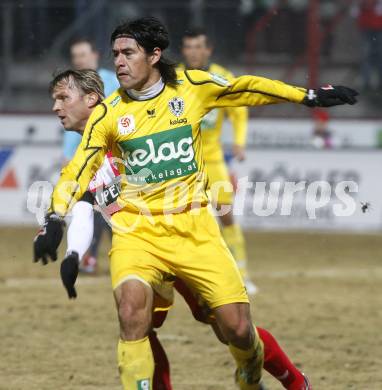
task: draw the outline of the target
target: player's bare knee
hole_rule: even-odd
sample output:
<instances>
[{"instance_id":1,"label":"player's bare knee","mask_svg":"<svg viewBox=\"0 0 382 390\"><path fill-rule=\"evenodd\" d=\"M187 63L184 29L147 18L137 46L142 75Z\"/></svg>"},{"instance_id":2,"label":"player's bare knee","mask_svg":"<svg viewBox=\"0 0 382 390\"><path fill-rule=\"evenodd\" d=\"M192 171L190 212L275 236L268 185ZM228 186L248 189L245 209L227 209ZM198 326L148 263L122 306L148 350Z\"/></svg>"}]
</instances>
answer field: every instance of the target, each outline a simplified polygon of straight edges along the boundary
<instances>
[{"instance_id":1,"label":"player's bare knee","mask_svg":"<svg viewBox=\"0 0 382 390\"><path fill-rule=\"evenodd\" d=\"M151 316L149 310L144 306L139 306L129 300L121 301L118 310L118 314L120 325L122 338L126 340L133 340L142 338L146 336L150 327Z\"/></svg>"},{"instance_id":2,"label":"player's bare knee","mask_svg":"<svg viewBox=\"0 0 382 390\"><path fill-rule=\"evenodd\" d=\"M140 307L135 303L130 300L125 299L127 300L121 300L118 307L118 314L120 321L122 325L126 324L127 325L134 324L142 314L141 311L142 311L142 307Z\"/></svg>"},{"instance_id":3,"label":"player's bare knee","mask_svg":"<svg viewBox=\"0 0 382 390\"><path fill-rule=\"evenodd\" d=\"M251 333L252 328L252 324L249 322L247 318L242 318L239 323L235 333L235 338L244 342L249 342L252 337L252 331Z\"/></svg>"},{"instance_id":4,"label":"player's bare knee","mask_svg":"<svg viewBox=\"0 0 382 390\"><path fill-rule=\"evenodd\" d=\"M238 304L232 304L225 307L218 308L218 309L215 315L222 333L227 342L246 349L250 344L253 337L253 328L250 317L248 305Z\"/></svg>"},{"instance_id":5,"label":"player's bare knee","mask_svg":"<svg viewBox=\"0 0 382 390\"><path fill-rule=\"evenodd\" d=\"M152 298L146 286L132 283L127 284L120 291L117 304L118 308L118 314L120 325L122 339L131 340L142 338L147 334L150 327L151 317Z\"/></svg>"},{"instance_id":6,"label":"player's bare knee","mask_svg":"<svg viewBox=\"0 0 382 390\"><path fill-rule=\"evenodd\" d=\"M245 318L239 318L235 321L232 321L227 329L226 336L229 342L236 345L241 345L249 343L251 338L251 323Z\"/></svg>"}]
</instances>

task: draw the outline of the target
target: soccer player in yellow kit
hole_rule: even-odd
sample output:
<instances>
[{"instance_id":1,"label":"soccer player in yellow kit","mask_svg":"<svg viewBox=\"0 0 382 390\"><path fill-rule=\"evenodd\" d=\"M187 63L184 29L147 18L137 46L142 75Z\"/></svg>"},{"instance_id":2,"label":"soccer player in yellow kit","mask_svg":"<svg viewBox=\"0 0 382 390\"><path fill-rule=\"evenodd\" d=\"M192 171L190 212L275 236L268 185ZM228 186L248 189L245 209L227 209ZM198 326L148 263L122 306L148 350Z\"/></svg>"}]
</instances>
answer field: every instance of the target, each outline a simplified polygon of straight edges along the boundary
<instances>
[{"instance_id":1,"label":"soccer player in yellow kit","mask_svg":"<svg viewBox=\"0 0 382 390\"><path fill-rule=\"evenodd\" d=\"M207 113L203 119L200 126L202 137L203 157L206 164L206 169L211 190L212 201L218 210L224 210L224 214L219 216L222 228L222 234L237 263L239 269L244 280L248 295L254 295L257 290L256 286L250 279L247 268L247 256L244 236L240 225L235 223L232 210L233 198L233 190L224 156L223 147L221 143L222 128L225 118L230 119L234 132L233 156L239 161L243 161L245 157L245 148L247 131L248 107L225 107L218 109L214 109ZM185 63L180 68L204 70L215 75L223 77L223 79L230 80L234 78L233 74L222 66L210 62L213 48L207 34L203 29L199 29L187 30L182 39L182 55Z\"/></svg>"},{"instance_id":2,"label":"soccer player in yellow kit","mask_svg":"<svg viewBox=\"0 0 382 390\"><path fill-rule=\"evenodd\" d=\"M114 61L121 88L95 108L87 123L81 144L73 159L63 171L53 193L51 206L42 230L34 241L35 260L49 256L56 259L56 250L62 238L62 218L68 211L72 203L79 199L86 190L91 179L103 161L106 152L111 149L114 155L120 157L125 173L120 200L123 210L112 215L113 239L110 255L110 270L120 325L120 339L118 347L118 365L124 389L151 389L154 366L152 353L147 335L151 328L152 310L155 292L162 293L167 282L177 275L211 308L219 328L237 364L236 381L241 390L259 390L263 357L263 347L252 325L248 297L237 265L221 237L219 228L213 216L209 213L201 145L200 122L209 110L226 106L254 105L287 102L303 103L309 106L328 106L347 103L354 104L356 92L346 87L331 87L309 90L254 76L244 76L228 81L203 71L186 71L176 74L175 67L163 57L162 51L169 46L168 34L164 26L155 18L143 18L117 26L112 35Z\"/></svg>"},{"instance_id":3,"label":"soccer player in yellow kit","mask_svg":"<svg viewBox=\"0 0 382 390\"><path fill-rule=\"evenodd\" d=\"M83 254L89 248L93 234L93 204L97 204L103 210L103 214L109 216L118 211L114 203L119 193L116 181L119 172L114 169L113 159L108 152L103 164L91 182L89 189L79 201L72 207L72 217L67 232L67 251L64 259L61 264L61 277L70 299L78 297L74 284L79 271L78 266ZM84 70L73 70L69 69L56 74L50 84L50 91L54 101L53 110L65 128L83 133L88 119L96 105L104 99L103 83L96 71L90 69ZM290 390L312 390L308 380L293 364L270 332L265 329L256 327L257 332L264 345L264 369L281 382L284 388ZM150 346L153 351L155 366L153 390L172 390L169 363L165 352L154 330L149 333ZM199 321L213 325L213 319L209 317L206 308L199 305L195 298L184 283L177 278L173 286L185 299L195 318ZM153 312L153 328L160 327L165 320L167 311Z\"/></svg>"}]
</instances>

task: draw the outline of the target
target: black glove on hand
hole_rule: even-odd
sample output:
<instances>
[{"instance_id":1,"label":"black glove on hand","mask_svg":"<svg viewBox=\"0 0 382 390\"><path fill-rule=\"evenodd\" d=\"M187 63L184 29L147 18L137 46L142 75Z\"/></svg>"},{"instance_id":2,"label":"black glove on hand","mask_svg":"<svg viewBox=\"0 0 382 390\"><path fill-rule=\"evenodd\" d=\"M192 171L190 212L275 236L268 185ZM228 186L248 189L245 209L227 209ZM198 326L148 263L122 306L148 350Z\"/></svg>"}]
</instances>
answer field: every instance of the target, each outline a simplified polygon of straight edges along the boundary
<instances>
[{"instance_id":1,"label":"black glove on hand","mask_svg":"<svg viewBox=\"0 0 382 390\"><path fill-rule=\"evenodd\" d=\"M334 86L328 85L328 86L317 88L319 89L309 89L302 103L309 107L328 107L338 105L348 104L352 105L356 103L357 101L355 97L358 95L358 92L350 88L342 86Z\"/></svg>"},{"instance_id":2,"label":"black glove on hand","mask_svg":"<svg viewBox=\"0 0 382 390\"><path fill-rule=\"evenodd\" d=\"M45 266L48 262L48 255L53 261L57 260L57 249L62 239L64 230L65 222L57 215L52 213L45 216L45 222L36 236L34 240L34 262L38 262L40 259Z\"/></svg>"},{"instance_id":3,"label":"black glove on hand","mask_svg":"<svg viewBox=\"0 0 382 390\"><path fill-rule=\"evenodd\" d=\"M64 259L61 264L60 273L63 284L67 291L69 299L74 299L78 296L74 286L79 272L79 255L75 252L70 252Z\"/></svg>"}]
</instances>

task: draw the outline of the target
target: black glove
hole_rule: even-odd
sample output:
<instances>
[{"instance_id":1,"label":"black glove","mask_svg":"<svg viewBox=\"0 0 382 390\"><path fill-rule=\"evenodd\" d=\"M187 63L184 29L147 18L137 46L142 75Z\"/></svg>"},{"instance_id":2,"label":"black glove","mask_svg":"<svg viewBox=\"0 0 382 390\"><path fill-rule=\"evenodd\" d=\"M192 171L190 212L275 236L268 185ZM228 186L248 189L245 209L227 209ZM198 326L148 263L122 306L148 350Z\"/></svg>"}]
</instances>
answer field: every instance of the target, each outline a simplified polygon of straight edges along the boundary
<instances>
[{"instance_id":1,"label":"black glove","mask_svg":"<svg viewBox=\"0 0 382 390\"><path fill-rule=\"evenodd\" d=\"M326 85L328 86L321 87L317 89L309 89L302 103L309 107L328 107L338 105L348 104L352 105L356 103L357 101L355 97L358 95L358 92L350 88L342 86L336 86Z\"/></svg>"},{"instance_id":2,"label":"black glove","mask_svg":"<svg viewBox=\"0 0 382 390\"><path fill-rule=\"evenodd\" d=\"M38 262L40 259L45 266L48 262L48 255L53 261L57 260L57 249L62 239L64 230L65 222L57 215L53 213L49 213L45 218L45 222L36 236L34 240L34 262Z\"/></svg>"},{"instance_id":3,"label":"black glove","mask_svg":"<svg viewBox=\"0 0 382 390\"><path fill-rule=\"evenodd\" d=\"M64 259L61 264L60 273L63 284L67 291L69 299L74 299L78 296L74 286L79 272L79 257L77 252L70 252Z\"/></svg>"}]
</instances>

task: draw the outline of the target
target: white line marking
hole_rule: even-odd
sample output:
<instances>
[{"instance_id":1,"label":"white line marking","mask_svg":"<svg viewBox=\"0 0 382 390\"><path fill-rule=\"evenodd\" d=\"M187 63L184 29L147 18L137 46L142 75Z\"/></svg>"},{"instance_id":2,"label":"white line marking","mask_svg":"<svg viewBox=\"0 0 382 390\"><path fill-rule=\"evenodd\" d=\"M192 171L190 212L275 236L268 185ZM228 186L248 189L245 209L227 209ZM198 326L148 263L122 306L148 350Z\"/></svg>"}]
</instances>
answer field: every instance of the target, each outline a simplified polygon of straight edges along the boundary
<instances>
[{"instance_id":1,"label":"white line marking","mask_svg":"<svg viewBox=\"0 0 382 390\"><path fill-rule=\"evenodd\" d=\"M7 278L4 283L6 287L30 287L53 286L62 286L62 282L60 278ZM93 285L110 284L110 277L102 276L97 277L91 277L79 278L75 284L82 285Z\"/></svg>"},{"instance_id":2,"label":"white line marking","mask_svg":"<svg viewBox=\"0 0 382 390\"><path fill-rule=\"evenodd\" d=\"M348 268L350 269L333 268L310 270L292 270L270 271L257 271L255 269L253 273L255 278L269 278L278 279L294 277L304 278L343 279L378 279L382 278L382 267L376 268ZM32 277L30 278L9 278L4 280L2 284L0 280L0 286L10 287L14 288L41 287L62 285L60 278L42 278ZM77 282L80 285L97 285L110 284L110 277L108 276L80 277Z\"/></svg>"},{"instance_id":3,"label":"white line marking","mask_svg":"<svg viewBox=\"0 0 382 390\"><path fill-rule=\"evenodd\" d=\"M347 269L339 268L331 268L311 270L287 270L267 272L265 271L254 272L254 277L262 277L275 278L275 279L288 277L323 278L331 279L336 278L343 279L356 278L354 279L381 278L382 276L382 267L376 268L351 268Z\"/></svg>"}]
</instances>

